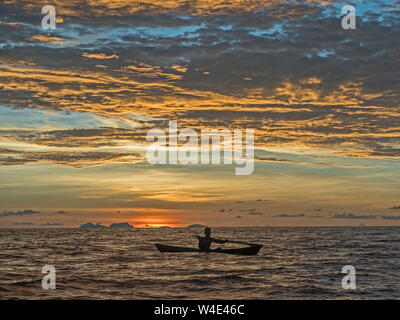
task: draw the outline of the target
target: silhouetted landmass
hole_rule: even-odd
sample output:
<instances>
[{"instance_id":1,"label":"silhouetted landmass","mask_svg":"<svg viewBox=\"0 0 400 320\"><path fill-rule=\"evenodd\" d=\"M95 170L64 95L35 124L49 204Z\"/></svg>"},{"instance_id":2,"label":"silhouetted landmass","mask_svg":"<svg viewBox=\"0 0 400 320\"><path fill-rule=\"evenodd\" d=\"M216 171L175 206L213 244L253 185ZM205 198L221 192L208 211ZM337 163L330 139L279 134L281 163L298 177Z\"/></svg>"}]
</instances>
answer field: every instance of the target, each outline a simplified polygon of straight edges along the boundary
<instances>
[{"instance_id":1,"label":"silhouetted landmass","mask_svg":"<svg viewBox=\"0 0 400 320\"><path fill-rule=\"evenodd\" d=\"M189 228L204 228L208 227L208 226L200 224L193 224L186 227Z\"/></svg>"},{"instance_id":2,"label":"silhouetted landmass","mask_svg":"<svg viewBox=\"0 0 400 320\"><path fill-rule=\"evenodd\" d=\"M107 227L100 224L94 224L89 222L89 223L84 224L79 227L79 229L102 229L107 228Z\"/></svg>"},{"instance_id":3,"label":"silhouetted landmass","mask_svg":"<svg viewBox=\"0 0 400 320\"><path fill-rule=\"evenodd\" d=\"M126 228L133 229L134 227L128 223L126 222L122 222L124 223L114 223L109 226L109 228Z\"/></svg>"},{"instance_id":4,"label":"silhouetted landmass","mask_svg":"<svg viewBox=\"0 0 400 320\"><path fill-rule=\"evenodd\" d=\"M101 223L94 224L89 222L80 226L79 229L104 229L109 228L113 229L120 228L127 228L132 229L135 227L126 222L120 223L115 223L111 224L109 227L99 224Z\"/></svg>"}]
</instances>

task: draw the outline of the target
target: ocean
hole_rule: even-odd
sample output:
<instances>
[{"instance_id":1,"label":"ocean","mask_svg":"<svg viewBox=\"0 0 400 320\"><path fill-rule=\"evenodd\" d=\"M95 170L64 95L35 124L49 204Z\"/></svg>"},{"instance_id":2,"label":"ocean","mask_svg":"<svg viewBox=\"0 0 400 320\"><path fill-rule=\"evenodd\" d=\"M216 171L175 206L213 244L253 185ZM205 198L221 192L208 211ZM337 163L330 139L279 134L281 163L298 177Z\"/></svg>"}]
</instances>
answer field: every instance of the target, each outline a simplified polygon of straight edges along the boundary
<instances>
[{"instance_id":1,"label":"ocean","mask_svg":"<svg viewBox=\"0 0 400 320\"><path fill-rule=\"evenodd\" d=\"M111 229L91 230L69 229L0 229L0 299L398 299L400 295L400 227L330 227L284 228L273 227L269 228L213 228L213 236L222 239L232 239L260 244L264 246L257 256L240 256L212 253L159 253L153 243L160 243L193 247L198 244L193 235L202 234L203 229ZM56 290L46 290L42 289L42 268L46 265L53 265L56 271ZM342 288L343 273L341 268L346 265L353 265L356 271L356 290Z\"/></svg>"}]
</instances>

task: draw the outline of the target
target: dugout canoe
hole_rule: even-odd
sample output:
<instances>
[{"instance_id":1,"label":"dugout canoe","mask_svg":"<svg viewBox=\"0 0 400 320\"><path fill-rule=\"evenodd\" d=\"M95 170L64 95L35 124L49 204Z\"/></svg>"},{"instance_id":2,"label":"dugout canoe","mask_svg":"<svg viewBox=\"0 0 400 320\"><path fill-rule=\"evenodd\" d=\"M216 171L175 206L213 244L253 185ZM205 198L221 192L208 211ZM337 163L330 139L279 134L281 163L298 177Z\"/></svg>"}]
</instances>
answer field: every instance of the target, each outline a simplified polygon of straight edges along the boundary
<instances>
[{"instance_id":1,"label":"dugout canoe","mask_svg":"<svg viewBox=\"0 0 400 320\"><path fill-rule=\"evenodd\" d=\"M208 251L208 253L222 253L226 254L247 255L257 255L262 246L263 245L251 245L251 246L240 248L233 248L217 249ZM183 247L167 245L156 243L155 245L157 249L161 252L172 252L176 253L195 252L201 252L196 248Z\"/></svg>"}]
</instances>

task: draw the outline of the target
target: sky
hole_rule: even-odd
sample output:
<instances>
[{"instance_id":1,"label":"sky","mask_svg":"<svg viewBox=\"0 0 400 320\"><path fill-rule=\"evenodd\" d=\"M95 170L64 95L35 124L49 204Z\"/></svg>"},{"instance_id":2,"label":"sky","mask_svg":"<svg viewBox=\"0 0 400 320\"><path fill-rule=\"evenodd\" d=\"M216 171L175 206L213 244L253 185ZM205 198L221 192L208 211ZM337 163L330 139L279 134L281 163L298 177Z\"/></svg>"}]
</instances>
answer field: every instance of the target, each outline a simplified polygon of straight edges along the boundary
<instances>
[{"instance_id":1,"label":"sky","mask_svg":"<svg viewBox=\"0 0 400 320\"><path fill-rule=\"evenodd\" d=\"M369 1L337 2L326 0L305 0L301 1L265 0L173 0L87 0L51 1L56 10L56 30L42 29L42 0L3 0L0 6L0 228L37 227L76 227L86 222L101 223L128 222L136 227L183 226L196 223L215 226L318 226L400 225L400 106L400 1ZM255 166L251 175L235 175L236 165L167 164L151 165L146 159L146 134L152 129L167 129L170 120L177 121L180 130L189 129L199 132L203 129L255 129ZM356 8L356 29L341 28L342 6L350 4Z\"/></svg>"}]
</instances>

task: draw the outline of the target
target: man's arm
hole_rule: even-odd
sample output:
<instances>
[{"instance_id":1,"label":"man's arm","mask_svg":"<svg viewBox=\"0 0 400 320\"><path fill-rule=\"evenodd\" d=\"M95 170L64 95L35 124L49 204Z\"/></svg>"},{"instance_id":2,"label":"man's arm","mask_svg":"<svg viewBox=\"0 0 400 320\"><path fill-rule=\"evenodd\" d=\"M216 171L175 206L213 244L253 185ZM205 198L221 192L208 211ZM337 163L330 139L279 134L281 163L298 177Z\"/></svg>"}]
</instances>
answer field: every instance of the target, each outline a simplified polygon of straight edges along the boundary
<instances>
[{"instance_id":1,"label":"man's arm","mask_svg":"<svg viewBox=\"0 0 400 320\"><path fill-rule=\"evenodd\" d=\"M223 244L229 242L229 240L224 240L213 238L212 237L212 242L219 243L219 244Z\"/></svg>"}]
</instances>

